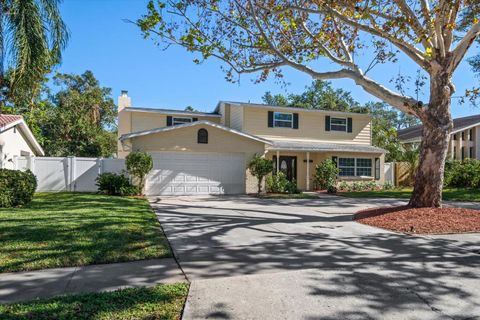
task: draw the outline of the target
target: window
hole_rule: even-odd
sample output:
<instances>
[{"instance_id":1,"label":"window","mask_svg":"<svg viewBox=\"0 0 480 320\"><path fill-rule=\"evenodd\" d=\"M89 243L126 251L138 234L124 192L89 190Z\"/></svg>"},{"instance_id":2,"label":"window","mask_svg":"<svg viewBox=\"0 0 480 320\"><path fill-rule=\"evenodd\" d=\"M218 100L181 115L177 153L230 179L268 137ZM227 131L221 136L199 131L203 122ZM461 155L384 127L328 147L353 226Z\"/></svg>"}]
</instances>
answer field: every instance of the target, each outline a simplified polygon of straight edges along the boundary
<instances>
[{"instance_id":1,"label":"window","mask_svg":"<svg viewBox=\"0 0 480 320\"><path fill-rule=\"evenodd\" d=\"M199 129L197 133L197 143L202 144L208 144L208 131L206 129L202 128L203 129Z\"/></svg>"},{"instance_id":2,"label":"window","mask_svg":"<svg viewBox=\"0 0 480 320\"><path fill-rule=\"evenodd\" d=\"M456 160L457 158L457 151L455 146L453 149L453 159Z\"/></svg>"},{"instance_id":3,"label":"window","mask_svg":"<svg viewBox=\"0 0 480 320\"><path fill-rule=\"evenodd\" d=\"M356 161L356 176L372 176L372 159L364 158L357 158Z\"/></svg>"},{"instance_id":4,"label":"window","mask_svg":"<svg viewBox=\"0 0 480 320\"><path fill-rule=\"evenodd\" d=\"M286 113L274 112L274 127L288 128L292 128L293 126L293 114L291 113Z\"/></svg>"},{"instance_id":5,"label":"window","mask_svg":"<svg viewBox=\"0 0 480 320\"><path fill-rule=\"evenodd\" d=\"M339 131L346 132L347 130L347 119L345 118L332 118L334 117L330 118L330 129L333 131Z\"/></svg>"},{"instance_id":6,"label":"window","mask_svg":"<svg viewBox=\"0 0 480 320\"><path fill-rule=\"evenodd\" d=\"M461 132L461 139L464 140L465 140L465 132Z\"/></svg>"},{"instance_id":7,"label":"window","mask_svg":"<svg viewBox=\"0 0 480 320\"><path fill-rule=\"evenodd\" d=\"M465 147L461 147L461 159L462 161L465 160Z\"/></svg>"},{"instance_id":8,"label":"window","mask_svg":"<svg viewBox=\"0 0 480 320\"><path fill-rule=\"evenodd\" d=\"M372 159L368 158L338 158L338 166L340 171L339 176L372 176Z\"/></svg>"},{"instance_id":9,"label":"window","mask_svg":"<svg viewBox=\"0 0 480 320\"><path fill-rule=\"evenodd\" d=\"M342 176L355 176L355 158L338 158L339 175Z\"/></svg>"},{"instance_id":10,"label":"window","mask_svg":"<svg viewBox=\"0 0 480 320\"><path fill-rule=\"evenodd\" d=\"M473 159L474 157L474 147L470 147L469 152L469 158Z\"/></svg>"},{"instance_id":11,"label":"window","mask_svg":"<svg viewBox=\"0 0 480 320\"><path fill-rule=\"evenodd\" d=\"M457 140L457 135L455 133L453 136L453 140Z\"/></svg>"},{"instance_id":12,"label":"window","mask_svg":"<svg viewBox=\"0 0 480 320\"><path fill-rule=\"evenodd\" d=\"M186 123L190 123L192 122L192 118L183 118L173 117L173 125L181 125Z\"/></svg>"},{"instance_id":13,"label":"window","mask_svg":"<svg viewBox=\"0 0 480 320\"><path fill-rule=\"evenodd\" d=\"M473 141L473 129L470 129L469 132L469 140L472 141Z\"/></svg>"}]
</instances>

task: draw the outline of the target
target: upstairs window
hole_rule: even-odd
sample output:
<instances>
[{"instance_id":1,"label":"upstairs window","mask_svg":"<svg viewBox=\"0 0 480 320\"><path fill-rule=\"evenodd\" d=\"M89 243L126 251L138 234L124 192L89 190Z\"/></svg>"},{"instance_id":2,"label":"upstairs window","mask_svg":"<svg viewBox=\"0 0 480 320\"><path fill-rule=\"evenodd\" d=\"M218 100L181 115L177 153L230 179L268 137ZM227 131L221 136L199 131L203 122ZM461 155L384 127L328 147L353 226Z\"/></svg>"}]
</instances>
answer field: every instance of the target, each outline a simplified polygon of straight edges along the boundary
<instances>
[{"instance_id":1,"label":"upstairs window","mask_svg":"<svg viewBox=\"0 0 480 320\"><path fill-rule=\"evenodd\" d=\"M469 140L472 141L473 141L473 129L470 129L469 132Z\"/></svg>"},{"instance_id":2,"label":"upstairs window","mask_svg":"<svg viewBox=\"0 0 480 320\"><path fill-rule=\"evenodd\" d=\"M293 128L293 115L292 113L288 113L274 112L274 127L289 128Z\"/></svg>"},{"instance_id":3,"label":"upstairs window","mask_svg":"<svg viewBox=\"0 0 480 320\"><path fill-rule=\"evenodd\" d=\"M173 123L174 127L176 125L181 125L186 123L190 123L192 122L192 118L177 117L173 117Z\"/></svg>"},{"instance_id":4,"label":"upstairs window","mask_svg":"<svg viewBox=\"0 0 480 320\"><path fill-rule=\"evenodd\" d=\"M197 142L200 144L208 144L208 131L206 129L202 128L198 130L197 135Z\"/></svg>"},{"instance_id":5,"label":"upstairs window","mask_svg":"<svg viewBox=\"0 0 480 320\"><path fill-rule=\"evenodd\" d=\"M330 120L330 128L332 131L336 131L347 132L347 119L345 118L339 118L331 117Z\"/></svg>"}]
</instances>

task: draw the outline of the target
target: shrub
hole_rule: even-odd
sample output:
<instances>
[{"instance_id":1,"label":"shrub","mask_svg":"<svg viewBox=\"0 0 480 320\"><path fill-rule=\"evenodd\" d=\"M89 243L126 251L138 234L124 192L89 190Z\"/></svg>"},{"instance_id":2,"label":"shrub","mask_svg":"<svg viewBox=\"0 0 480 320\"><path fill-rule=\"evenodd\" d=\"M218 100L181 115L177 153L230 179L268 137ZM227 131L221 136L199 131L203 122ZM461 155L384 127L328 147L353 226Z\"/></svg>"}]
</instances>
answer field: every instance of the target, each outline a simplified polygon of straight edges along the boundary
<instances>
[{"instance_id":1,"label":"shrub","mask_svg":"<svg viewBox=\"0 0 480 320\"><path fill-rule=\"evenodd\" d=\"M272 161L262 157L255 155L251 160L248 165L249 171L250 169L251 174L257 178L258 194L260 194L261 193L263 178L273 171L273 163Z\"/></svg>"},{"instance_id":2,"label":"shrub","mask_svg":"<svg viewBox=\"0 0 480 320\"><path fill-rule=\"evenodd\" d=\"M4 169L0 169L0 207L14 207L26 205L31 202L37 186L37 181L35 176L30 170L24 171Z\"/></svg>"},{"instance_id":3,"label":"shrub","mask_svg":"<svg viewBox=\"0 0 480 320\"><path fill-rule=\"evenodd\" d=\"M267 192L276 193L281 193L285 192L287 185L289 182L284 173L280 171L275 175L271 175L267 176L266 181L266 190Z\"/></svg>"},{"instance_id":4,"label":"shrub","mask_svg":"<svg viewBox=\"0 0 480 320\"><path fill-rule=\"evenodd\" d=\"M337 193L337 188L334 186L332 185L327 188L327 193L333 194Z\"/></svg>"},{"instance_id":5,"label":"shrub","mask_svg":"<svg viewBox=\"0 0 480 320\"><path fill-rule=\"evenodd\" d=\"M444 184L446 186L453 187L480 188L480 160L467 159L462 162L460 161L447 161L445 165Z\"/></svg>"},{"instance_id":6,"label":"shrub","mask_svg":"<svg viewBox=\"0 0 480 320\"><path fill-rule=\"evenodd\" d=\"M395 186L390 182L385 182L382 187L383 190L391 190L395 188Z\"/></svg>"},{"instance_id":7,"label":"shrub","mask_svg":"<svg viewBox=\"0 0 480 320\"><path fill-rule=\"evenodd\" d=\"M153 160L152 156L148 153L144 152L132 152L126 156L126 167L129 174L137 179L138 179L138 185L139 193L143 192L145 177L150 171L153 167Z\"/></svg>"},{"instance_id":8,"label":"shrub","mask_svg":"<svg viewBox=\"0 0 480 320\"><path fill-rule=\"evenodd\" d=\"M96 179L96 185L98 186L98 190L109 195L134 195L139 194L139 188L131 184L127 176L123 174L118 174L110 172L99 174L99 176Z\"/></svg>"},{"instance_id":9,"label":"shrub","mask_svg":"<svg viewBox=\"0 0 480 320\"><path fill-rule=\"evenodd\" d=\"M267 176L266 181L266 191L273 193L284 193L295 194L300 193L295 180L289 181L284 173L280 171L278 174L274 175Z\"/></svg>"},{"instance_id":10,"label":"shrub","mask_svg":"<svg viewBox=\"0 0 480 320\"><path fill-rule=\"evenodd\" d=\"M339 184L339 190L344 191L350 191L350 186L347 182L343 181Z\"/></svg>"},{"instance_id":11,"label":"shrub","mask_svg":"<svg viewBox=\"0 0 480 320\"><path fill-rule=\"evenodd\" d=\"M286 180L288 181L286 186L284 191L290 194L296 194L300 193L300 191L297 186L296 180L295 179L291 181Z\"/></svg>"},{"instance_id":12,"label":"shrub","mask_svg":"<svg viewBox=\"0 0 480 320\"><path fill-rule=\"evenodd\" d=\"M326 159L316 166L315 171L315 181L318 187L323 190L328 188L330 186L335 186L337 181L337 175L339 174L339 170L334 162L330 159Z\"/></svg>"}]
</instances>

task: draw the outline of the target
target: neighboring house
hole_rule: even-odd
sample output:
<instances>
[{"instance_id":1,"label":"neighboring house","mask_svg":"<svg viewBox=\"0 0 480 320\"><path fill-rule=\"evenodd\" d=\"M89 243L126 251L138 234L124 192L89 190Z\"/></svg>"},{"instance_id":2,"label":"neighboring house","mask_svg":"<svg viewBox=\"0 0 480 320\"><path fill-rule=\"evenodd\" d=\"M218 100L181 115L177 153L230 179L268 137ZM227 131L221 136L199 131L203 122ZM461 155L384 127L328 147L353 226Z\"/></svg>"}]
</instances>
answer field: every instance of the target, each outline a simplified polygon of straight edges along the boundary
<instances>
[{"instance_id":1,"label":"neighboring house","mask_svg":"<svg viewBox=\"0 0 480 320\"><path fill-rule=\"evenodd\" d=\"M0 168L14 169L14 162L13 160L15 156L43 156L44 154L43 150L35 138L25 122L22 116L16 115L0 114Z\"/></svg>"},{"instance_id":2,"label":"neighboring house","mask_svg":"<svg viewBox=\"0 0 480 320\"><path fill-rule=\"evenodd\" d=\"M463 160L467 158L480 159L480 115L476 115L453 119L453 131L452 131L449 145L448 156L452 159L459 160ZM403 129L398 131L398 137L403 144L418 144L421 142L423 125L418 125Z\"/></svg>"},{"instance_id":3,"label":"neighboring house","mask_svg":"<svg viewBox=\"0 0 480 320\"><path fill-rule=\"evenodd\" d=\"M275 172L284 171L289 180L295 180L300 190L310 190L314 188L313 178L316 165L325 159L332 159L340 166L340 180L357 181L373 181L384 183L384 150L372 146L370 116L365 114L315 110L221 101L213 112L209 113L132 107L130 98L124 90L119 98L118 132L119 136L119 157L124 158L130 151L146 151L152 154L154 159L154 168L147 179L146 193L151 195L164 194L232 194L256 192L256 180L246 169L248 163L255 154L263 155L275 163Z\"/></svg>"}]
</instances>

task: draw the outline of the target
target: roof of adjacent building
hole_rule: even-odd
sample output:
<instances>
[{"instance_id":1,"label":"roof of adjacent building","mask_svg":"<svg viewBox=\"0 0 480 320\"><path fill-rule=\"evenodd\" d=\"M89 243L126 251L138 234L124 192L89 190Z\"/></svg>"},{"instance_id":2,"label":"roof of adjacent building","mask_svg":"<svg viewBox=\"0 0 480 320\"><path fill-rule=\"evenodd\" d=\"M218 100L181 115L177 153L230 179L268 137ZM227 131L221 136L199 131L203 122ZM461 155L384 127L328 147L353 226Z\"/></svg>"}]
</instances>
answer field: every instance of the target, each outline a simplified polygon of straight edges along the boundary
<instances>
[{"instance_id":1,"label":"roof of adjacent building","mask_svg":"<svg viewBox=\"0 0 480 320\"><path fill-rule=\"evenodd\" d=\"M457 133L455 132L461 131L480 124L480 115L475 115L471 116L464 117L453 119L453 129L452 133ZM417 125L405 129L399 130L397 134L400 140L413 140L419 138L421 138L422 134L423 125Z\"/></svg>"},{"instance_id":2,"label":"roof of adjacent building","mask_svg":"<svg viewBox=\"0 0 480 320\"><path fill-rule=\"evenodd\" d=\"M297 151L322 152L348 152L371 153L383 153L386 151L384 149L368 145L346 144L327 143L323 142L307 141L279 140L275 140L270 148L269 146L269 150Z\"/></svg>"},{"instance_id":3,"label":"roof of adjacent building","mask_svg":"<svg viewBox=\"0 0 480 320\"><path fill-rule=\"evenodd\" d=\"M44 151L36 139L26 123L21 115L0 114L0 133L9 129L13 127L18 127L21 131L28 144L32 147L36 155L44 155Z\"/></svg>"},{"instance_id":4,"label":"roof of adjacent building","mask_svg":"<svg viewBox=\"0 0 480 320\"><path fill-rule=\"evenodd\" d=\"M139 107L127 107L122 110L138 112L152 112L166 114L177 115L194 116L215 117L221 117L221 115L217 113L212 113L193 111L188 111L182 110L153 108Z\"/></svg>"},{"instance_id":5,"label":"roof of adjacent building","mask_svg":"<svg viewBox=\"0 0 480 320\"><path fill-rule=\"evenodd\" d=\"M23 119L24 118L20 115L1 114L0 115L0 130L2 130L2 128L6 127L11 124Z\"/></svg>"}]
</instances>

